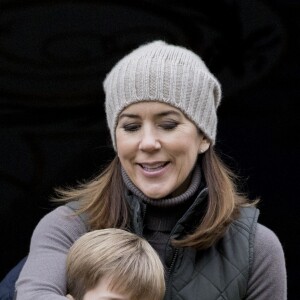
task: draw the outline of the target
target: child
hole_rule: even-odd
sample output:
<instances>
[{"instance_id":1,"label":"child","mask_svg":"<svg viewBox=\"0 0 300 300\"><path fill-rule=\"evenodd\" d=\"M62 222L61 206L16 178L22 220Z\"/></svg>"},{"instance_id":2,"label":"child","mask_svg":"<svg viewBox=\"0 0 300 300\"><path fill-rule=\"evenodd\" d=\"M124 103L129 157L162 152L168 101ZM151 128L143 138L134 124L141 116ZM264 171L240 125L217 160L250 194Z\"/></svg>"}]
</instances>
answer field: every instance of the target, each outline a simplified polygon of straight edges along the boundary
<instances>
[{"instance_id":1,"label":"child","mask_svg":"<svg viewBox=\"0 0 300 300\"><path fill-rule=\"evenodd\" d=\"M76 300L106 300L115 299L122 300L162 300L165 292L164 271L163 266L157 254L147 241L136 235L124 230L109 228L111 229L96 230L85 234L78 239L70 249L67 259L67 276L68 298Z\"/></svg>"}]
</instances>

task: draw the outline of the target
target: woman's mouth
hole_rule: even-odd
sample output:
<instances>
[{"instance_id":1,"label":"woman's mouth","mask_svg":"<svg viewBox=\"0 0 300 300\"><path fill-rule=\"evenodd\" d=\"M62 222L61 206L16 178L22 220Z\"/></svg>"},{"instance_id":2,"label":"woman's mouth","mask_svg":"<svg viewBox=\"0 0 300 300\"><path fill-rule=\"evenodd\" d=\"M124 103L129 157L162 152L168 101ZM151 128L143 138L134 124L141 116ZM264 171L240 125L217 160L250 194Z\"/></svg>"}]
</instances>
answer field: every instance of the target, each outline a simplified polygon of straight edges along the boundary
<instances>
[{"instance_id":1,"label":"woman's mouth","mask_svg":"<svg viewBox=\"0 0 300 300\"><path fill-rule=\"evenodd\" d=\"M159 176L163 174L166 167L169 163L170 162L158 162L154 163L141 163L137 164L141 167L142 171L142 173L147 176Z\"/></svg>"}]
</instances>

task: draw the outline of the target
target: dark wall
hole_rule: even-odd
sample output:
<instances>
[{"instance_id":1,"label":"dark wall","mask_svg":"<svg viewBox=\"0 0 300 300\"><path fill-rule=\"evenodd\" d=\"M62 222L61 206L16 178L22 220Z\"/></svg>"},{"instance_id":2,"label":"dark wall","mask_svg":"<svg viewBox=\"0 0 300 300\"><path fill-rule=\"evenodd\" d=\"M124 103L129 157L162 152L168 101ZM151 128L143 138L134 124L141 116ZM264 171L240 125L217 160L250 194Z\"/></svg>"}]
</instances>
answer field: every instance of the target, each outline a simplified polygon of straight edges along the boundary
<instances>
[{"instance_id":1,"label":"dark wall","mask_svg":"<svg viewBox=\"0 0 300 300\"><path fill-rule=\"evenodd\" d=\"M142 43L156 39L161 39L190 48L203 57L207 64L222 84L224 95L219 111L219 119L217 149L224 153L223 157L246 181L245 188L252 198L259 196L261 213L260 222L272 229L279 237L285 250L288 274L289 299L296 299L299 279L299 222L298 177L299 127L296 117L299 113L296 105L299 101L299 22L300 2L295 0L274 0L270 1L240 0L199 1L197 5L191 1L39 1L0 1L0 183L1 191L0 210L1 230L0 257L0 279L27 253L31 234L39 219L54 207L49 201L55 187L70 185L94 175L112 156L103 107L102 79L119 58Z\"/></svg>"}]
</instances>

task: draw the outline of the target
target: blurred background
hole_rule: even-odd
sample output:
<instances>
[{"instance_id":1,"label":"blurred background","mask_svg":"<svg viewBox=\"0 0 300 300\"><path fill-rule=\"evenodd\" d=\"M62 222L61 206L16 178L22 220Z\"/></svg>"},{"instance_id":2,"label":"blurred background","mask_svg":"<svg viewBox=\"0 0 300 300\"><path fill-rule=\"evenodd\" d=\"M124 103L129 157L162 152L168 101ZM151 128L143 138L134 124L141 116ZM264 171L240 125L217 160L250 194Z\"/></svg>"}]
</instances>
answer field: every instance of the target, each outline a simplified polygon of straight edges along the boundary
<instances>
[{"instance_id":1,"label":"blurred background","mask_svg":"<svg viewBox=\"0 0 300 300\"><path fill-rule=\"evenodd\" d=\"M251 198L260 197L260 222L274 231L281 241L286 255L289 299L299 299L299 234L300 224L299 211L299 140L299 104L300 0L275 0L145 1L78 1L6 1L0 0L0 231L1 235L0 252L0 280L23 257L27 254L32 231L41 217L55 207L48 199L54 194L54 187L70 185L93 176L112 158L113 154L106 125L102 84L105 75L119 59L142 43L158 39L187 47L199 54L222 84L224 96L219 111L217 147L226 162L238 172L245 180L244 190L250 193Z\"/></svg>"}]
</instances>

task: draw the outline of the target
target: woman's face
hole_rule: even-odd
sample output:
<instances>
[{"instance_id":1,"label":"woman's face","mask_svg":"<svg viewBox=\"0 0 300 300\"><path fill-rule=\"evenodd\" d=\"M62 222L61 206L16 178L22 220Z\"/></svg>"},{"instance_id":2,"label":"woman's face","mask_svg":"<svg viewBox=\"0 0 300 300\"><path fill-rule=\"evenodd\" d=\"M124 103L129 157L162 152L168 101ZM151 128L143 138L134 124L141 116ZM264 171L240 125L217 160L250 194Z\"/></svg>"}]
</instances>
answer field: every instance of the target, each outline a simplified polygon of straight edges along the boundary
<instances>
[{"instance_id":1,"label":"woman's face","mask_svg":"<svg viewBox=\"0 0 300 300\"><path fill-rule=\"evenodd\" d=\"M198 131L196 127L190 120L185 117L181 111L167 104L158 102L140 102L129 106L121 112L116 129L116 137L117 153L124 169L131 180L144 194L150 198L157 199L165 197L169 195L175 196L180 194L185 191L189 184L190 180L189 176L195 164L197 157L201 150L206 151L209 146L209 141Z\"/></svg>"}]
</instances>

